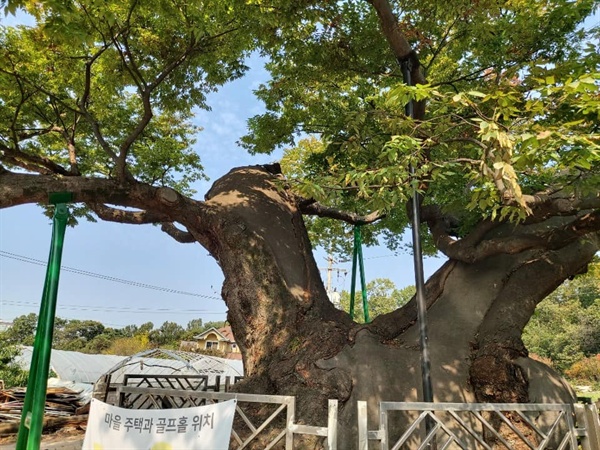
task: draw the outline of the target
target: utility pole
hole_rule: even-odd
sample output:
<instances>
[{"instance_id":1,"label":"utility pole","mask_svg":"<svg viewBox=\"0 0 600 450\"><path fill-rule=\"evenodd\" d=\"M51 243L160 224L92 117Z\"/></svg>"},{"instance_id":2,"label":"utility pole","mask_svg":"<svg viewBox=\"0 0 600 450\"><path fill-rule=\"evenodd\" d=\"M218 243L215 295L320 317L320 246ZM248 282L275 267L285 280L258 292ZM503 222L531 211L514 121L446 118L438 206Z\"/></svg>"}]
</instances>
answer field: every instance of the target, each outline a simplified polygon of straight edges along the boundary
<instances>
[{"instance_id":1,"label":"utility pole","mask_svg":"<svg viewBox=\"0 0 600 450\"><path fill-rule=\"evenodd\" d=\"M333 290L332 283L332 277L333 273L341 274L346 275L348 270L342 268L334 267L334 263L338 262L329 254L327 260L327 267L322 267L318 269L321 270L326 271L326 291L330 299L335 306L339 308L339 293ZM337 296L333 294L337 294Z\"/></svg>"}]
</instances>

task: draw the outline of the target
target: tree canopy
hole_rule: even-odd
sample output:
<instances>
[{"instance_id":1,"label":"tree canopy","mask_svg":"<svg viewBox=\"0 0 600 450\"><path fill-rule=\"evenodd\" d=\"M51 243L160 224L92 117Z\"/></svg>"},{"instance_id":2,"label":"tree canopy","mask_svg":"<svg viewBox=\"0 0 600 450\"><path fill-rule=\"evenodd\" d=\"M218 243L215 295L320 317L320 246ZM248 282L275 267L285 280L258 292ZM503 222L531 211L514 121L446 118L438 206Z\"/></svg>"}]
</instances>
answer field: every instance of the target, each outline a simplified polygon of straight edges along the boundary
<instances>
[{"instance_id":1,"label":"tree canopy","mask_svg":"<svg viewBox=\"0 0 600 450\"><path fill-rule=\"evenodd\" d=\"M225 276L222 293L245 366L243 389L297 396L298 418L326 420L326 398L347 402L381 398L383 385L389 398L415 401L418 354L415 301L360 325L330 303L312 253L313 244L325 244L329 250L347 252L346 226L365 225L364 242L383 241L398 250L413 206L420 210L428 250L444 253L449 259L427 282L425 292L436 378L444 401L527 402L531 389L546 392L556 403L570 402L570 393L554 373L529 359L521 335L537 304L567 279L584 271L600 247L599 28L583 23L597 8L598 0L532 0L433 2L402 0L261 2L244 0L195 2L162 1L3 1L9 12L24 7L35 19L34 26L0 27L0 208L29 203L47 204L49 192L72 192L77 215L135 224L154 223L180 243L199 242L217 261ZM290 147L281 165L236 168L215 182L202 201L192 198L193 182L203 175L199 149L194 148L194 110L208 107L205 94L244 74L248 55L263 55L271 79L255 91L266 111L250 119L248 135L240 137L241 146L253 153L268 153L281 146ZM340 409L340 424L356 424L354 404ZM353 429L349 425L339 433L350 449ZM407 101L412 101L414 116L405 112ZM164 335L182 332L165 325ZM379 368L374 382L371 364Z\"/></svg>"},{"instance_id":2,"label":"tree canopy","mask_svg":"<svg viewBox=\"0 0 600 450\"><path fill-rule=\"evenodd\" d=\"M400 232L408 221L402 205L412 196L411 178L419 180L425 218L429 223L437 248L451 257L464 257L449 236L464 237L481 218L522 221L551 206L550 197L579 198L571 207L597 208L598 156L598 28L577 26L591 12L594 2L506 2L501 5L485 2L445 5L398 5L400 26L419 55L419 63L428 77L417 78L417 86L406 86L402 80L394 55L361 42L362 33L377 29L366 1L348 6L328 30L305 35L307 43L270 63L274 80L259 90L270 111L251 120L253 134L245 137L247 144L263 149L267 129L287 129L279 138L285 143L290 128L320 136L318 141L310 137L288 152L283 162L300 193L342 209L357 211L379 211L388 215L378 225L389 244L395 249ZM340 70L337 64L324 70L303 70L314 55L330 51L323 59L346 62L354 71ZM405 117L403 107L410 98L428 107L413 122ZM321 242L331 241L333 236L324 234ZM411 177L409 166L416 167L416 177ZM564 15L566 20L557 20L555 14ZM364 27L355 27L360 18Z\"/></svg>"},{"instance_id":3,"label":"tree canopy","mask_svg":"<svg viewBox=\"0 0 600 450\"><path fill-rule=\"evenodd\" d=\"M197 126L192 124L193 108L208 108L205 95L246 72L245 57L259 50L266 58L272 79L256 91L267 111L249 120L251 132L240 141L251 152L269 152L278 146L293 145L299 132L318 136L319 143L302 143L295 149L297 164L283 165L301 194L339 209L364 213L376 211L387 214L378 227L393 248L408 218L400 206L411 197L409 166L415 165L428 219L440 219L440 209L452 217L452 234L463 236L480 217L524 219L556 192L588 199L598 184L598 68L597 29L580 27L597 3L593 0L565 1L419 3L374 1L362 2L282 4L277 7L251 2L180 4L175 1L143 5L138 2L4 2L7 13L23 8L36 19L35 26L3 27L1 33L0 79L1 161L5 169L18 168L43 175L84 176L108 180L136 180L155 186L169 186L189 195L193 181L203 176L199 153L193 148ZM138 202L96 195L75 212L87 216L90 208L103 219L124 221L126 216L102 205L110 201L142 207ZM404 85L396 58L411 56L414 86ZM448 233L436 222L431 224L439 250L449 251ZM417 118L408 121L402 109L409 99L418 100ZM392 12L399 18L398 31L389 31ZM162 217L138 217L136 221L161 221ZM111 185L100 184L97 194Z\"/></svg>"}]
</instances>

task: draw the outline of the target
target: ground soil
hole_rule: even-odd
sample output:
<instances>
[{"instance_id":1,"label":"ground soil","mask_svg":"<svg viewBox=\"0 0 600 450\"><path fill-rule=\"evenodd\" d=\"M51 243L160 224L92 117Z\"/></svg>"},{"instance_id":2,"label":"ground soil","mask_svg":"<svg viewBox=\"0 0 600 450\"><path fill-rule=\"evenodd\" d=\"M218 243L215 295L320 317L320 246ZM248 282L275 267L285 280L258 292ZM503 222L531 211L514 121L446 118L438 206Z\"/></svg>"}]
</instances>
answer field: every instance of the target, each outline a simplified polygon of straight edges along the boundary
<instances>
[{"instance_id":1,"label":"ground soil","mask_svg":"<svg viewBox=\"0 0 600 450\"><path fill-rule=\"evenodd\" d=\"M56 429L45 430L42 439L43 444L53 444L71 441L83 440L85 433L85 427L77 425L78 426L69 426ZM0 450L9 449L17 442L17 433L4 436L0 436Z\"/></svg>"}]
</instances>

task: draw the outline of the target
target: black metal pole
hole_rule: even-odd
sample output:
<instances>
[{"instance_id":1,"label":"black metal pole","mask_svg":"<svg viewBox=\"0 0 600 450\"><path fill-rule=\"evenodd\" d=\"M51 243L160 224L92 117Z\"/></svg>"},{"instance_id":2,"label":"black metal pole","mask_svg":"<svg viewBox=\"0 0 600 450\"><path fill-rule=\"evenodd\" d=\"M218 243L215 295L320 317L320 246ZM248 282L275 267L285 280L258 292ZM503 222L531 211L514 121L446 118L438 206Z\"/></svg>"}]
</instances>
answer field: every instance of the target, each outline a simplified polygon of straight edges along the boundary
<instances>
[{"instance_id":1,"label":"black metal pole","mask_svg":"<svg viewBox=\"0 0 600 450\"><path fill-rule=\"evenodd\" d=\"M428 341L426 310L423 263L420 232L420 207L417 189L414 166L410 165L411 182L413 183L412 204L412 227L413 255L416 289L417 314L419 329L421 357L421 366L423 397L423 402L433 402L433 391L430 370L431 366ZM411 61L410 57L399 61L402 69L404 81L408 86L412 85L411 72ZM414 116L413 102L411 99L404 108L407 116L413 118Z\"/></svg>"}]
</instances>

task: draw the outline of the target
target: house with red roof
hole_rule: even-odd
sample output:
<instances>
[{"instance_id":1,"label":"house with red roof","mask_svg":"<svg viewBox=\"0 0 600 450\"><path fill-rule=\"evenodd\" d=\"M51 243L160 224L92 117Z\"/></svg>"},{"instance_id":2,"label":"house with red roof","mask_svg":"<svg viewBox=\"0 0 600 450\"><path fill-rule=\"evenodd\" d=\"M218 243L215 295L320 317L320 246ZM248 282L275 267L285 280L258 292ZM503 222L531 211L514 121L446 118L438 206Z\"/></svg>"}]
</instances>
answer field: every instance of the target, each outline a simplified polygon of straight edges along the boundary
<instances>
[{"instance_id":1,"label":"house with red roof","mask_svg":"<svg viewBox=\"0 0 600 450\"><path fill-rule=\"evenodd\" d=\"M231 359L241 360L242 356L230 326L226 326L218 329L213 327L197 335L193 336L194 341L188 341L182 342L182 351L185 344L186 350L192 350L197 352L214 354L218 356L222 355L226 358Z\"/></svg>"}]
</instances>

